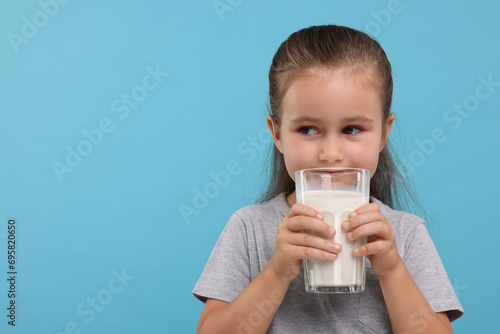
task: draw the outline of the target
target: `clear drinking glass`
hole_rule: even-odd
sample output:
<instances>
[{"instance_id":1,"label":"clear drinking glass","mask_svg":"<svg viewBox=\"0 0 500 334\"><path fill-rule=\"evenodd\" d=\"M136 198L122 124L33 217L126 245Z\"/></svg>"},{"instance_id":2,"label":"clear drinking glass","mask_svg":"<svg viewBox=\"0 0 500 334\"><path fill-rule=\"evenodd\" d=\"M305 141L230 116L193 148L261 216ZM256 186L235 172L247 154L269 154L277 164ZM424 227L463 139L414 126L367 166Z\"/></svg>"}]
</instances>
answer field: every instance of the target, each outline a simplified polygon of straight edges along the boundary
<instances>
[{"instance_id":1,"label":"clear drinking glass","mask_svg":"<svg viewBox=\"0 0 500 334\"><path fill-rule=\"evenodd\" d=\"M303 264L304 268L305 288L307 292L324 293L357 293L365 290L365 268L366 256L353 256L352 250L366 243L366 237L353 241L347 241L346 234L341 225L352 211L369 202L370 171L365 169L349 168L315 168L295 171L296 197L297 203L305 204L319 211L324 217L324 221L336 229L336 234L332 239L311 231L303 231L342 244L342 250L337 259L333 261L310 259L304 259Z\"/></svg>"}]
</instances>

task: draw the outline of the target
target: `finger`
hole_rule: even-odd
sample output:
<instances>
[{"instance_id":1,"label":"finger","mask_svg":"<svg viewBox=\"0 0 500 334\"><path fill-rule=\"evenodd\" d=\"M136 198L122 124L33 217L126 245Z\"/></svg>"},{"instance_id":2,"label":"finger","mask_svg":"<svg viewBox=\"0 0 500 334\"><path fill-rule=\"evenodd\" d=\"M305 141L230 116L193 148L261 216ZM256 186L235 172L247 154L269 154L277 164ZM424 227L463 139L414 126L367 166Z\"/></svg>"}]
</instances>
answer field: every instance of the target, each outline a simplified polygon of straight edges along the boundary
<instances>
[{"instance_id":1,"label":"finger","mask_svg":"<svg viewBox=\"0 0 500 334\"><path fill-rule=\"evenodd\" d=\"M387 221L386 217L379 211L367 211L349 218L345 221L342 224L342 228L346 231L352 230L356 228L361 225L376 221Z\"/></svg>"},{"instance_id":2,"label":"finger","mask_svg":"<svg viewBox=\"0 0 500 334\"><path fill-rule=\"evenodd\" d=\"M292 231L296 232L300 232L304 230L307 230L319 233L327 237L333 237L336 232L334 228L327 223L322 220L305 216L295 216L289 220L288 224L288 228Z\"/></svg>"},{"instance_id":3,"label":"finger","mask_svg":"<svg viewBox=\"0 0 500 334\"><path fill-rule=\"evenodd\" d=\"M372 211L380 211L380 210L377 204L373 203L369 203L362 206L353 211L349 214L349 217L353 217L359 214L360 214Z\"/></svg>"},{"instance_id":4,"label":"finger","mask_svg":"<svg viewBox=\"0 0 500 334\"><path fill-rule=\"evenodd\" d=\"M388 242L384 240L377 240L379 241L372 242L353 249L353 255L359 256L366 255L370 255L382 253L388 250L390 246L389 242Z\"/></svg>"},{"instance_id":5,"label":"finger","mask_svg":"<svg viewBox=\"0 0 500 334\"><path fill-rule=\"evenodd\" d=\"M392 233L392 228L385 223L381 221L377 221L362 225L352 230L346 234L347 239L351 241L364 237L375 235L385 240L391 239Z\"/></svg>"},{"instance_id":6,"label":"finger","mask_svg":"<svg viewBox=\"0 0 500 334\"><path fill-rule=\"evenodd\" d=\"M319 219L323 219L323 215L316 210L312 208L309 206L297 203L291 207L291 208L287 214L287 217L292 218L292 217L301 215Z\"/></svg>"},{"instance_id":7,"label":"finger","mask_svg":"<svg viewBox=\"0 0 500 334\"><path fill-rule=\"evenodd\" d=\"M288 242L293 245L300 246L311 247L328 252L333 253L339 253L342 249L341 245L330 240L322 238L319 236L315 235L305 232L301 233L296 233L291 236Z\"/></svg>"},{"instance_id":8,"label":"finger","mask_svg":"<svg viewBox=\"0 0 500 334\"><path fill-rule=\"evenodd\" d=\"M294 247L289 251L295 258L300 259L312 259L327 260L332 261L338 258L337 254L321 250L316 248L303 246L294 246L290 245L290 247Z\"/></svg>"}]
</instances>

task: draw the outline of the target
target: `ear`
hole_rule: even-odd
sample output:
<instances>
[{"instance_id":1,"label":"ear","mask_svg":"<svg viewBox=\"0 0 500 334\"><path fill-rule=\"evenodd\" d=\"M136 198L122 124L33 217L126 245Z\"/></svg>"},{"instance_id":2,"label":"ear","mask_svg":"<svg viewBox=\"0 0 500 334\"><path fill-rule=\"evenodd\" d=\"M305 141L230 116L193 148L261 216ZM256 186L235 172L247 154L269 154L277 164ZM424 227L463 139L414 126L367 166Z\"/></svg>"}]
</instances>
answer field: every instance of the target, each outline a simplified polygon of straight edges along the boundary
<instances>
[{"instance_id":1,"label":"ear","mask_svg":"<svg viewBox=\"0 0 500 334\"><path fill-rule=\"evenodd\" d=\"M384 125L385 127L385 135L381 142L380 151L378 152L381 152L385 146L388 140L391 129L395 119L395 114L391 113L390 113Z\"/></svg>"},{"instance_id":2,"label":"ear","mask_svg":"<svg viewBox=\"0 0 500 334\"><path fill-rule=\"evenodd\" d=\"M282 147L279 130L278 126L275 124L271 116L269 114L266 118L267 124L272 134L273 140L278 150L282 153Z\"/></svg>"}]
</instances>

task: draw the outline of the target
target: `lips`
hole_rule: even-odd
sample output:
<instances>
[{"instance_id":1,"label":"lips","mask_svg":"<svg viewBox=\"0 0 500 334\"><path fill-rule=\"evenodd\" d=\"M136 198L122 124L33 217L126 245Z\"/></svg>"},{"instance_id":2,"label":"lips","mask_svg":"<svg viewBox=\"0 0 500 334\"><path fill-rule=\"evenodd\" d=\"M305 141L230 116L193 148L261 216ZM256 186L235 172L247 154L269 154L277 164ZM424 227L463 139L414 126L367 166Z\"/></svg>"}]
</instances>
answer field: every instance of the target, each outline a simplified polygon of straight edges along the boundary
<instances>
[{"instance_id":1,"label":"lips","mask_svg":"<svg viewBox=\"0 0 500 334\"><path fill-rule=\"evenodd\" d=\"M326 174L338 174L346 171L350 169L349 168L341 167L334 167L328 168L328 167L326 168L314 168L314 169L316 172L320 172Z\"/></svg>"}]
</instances>

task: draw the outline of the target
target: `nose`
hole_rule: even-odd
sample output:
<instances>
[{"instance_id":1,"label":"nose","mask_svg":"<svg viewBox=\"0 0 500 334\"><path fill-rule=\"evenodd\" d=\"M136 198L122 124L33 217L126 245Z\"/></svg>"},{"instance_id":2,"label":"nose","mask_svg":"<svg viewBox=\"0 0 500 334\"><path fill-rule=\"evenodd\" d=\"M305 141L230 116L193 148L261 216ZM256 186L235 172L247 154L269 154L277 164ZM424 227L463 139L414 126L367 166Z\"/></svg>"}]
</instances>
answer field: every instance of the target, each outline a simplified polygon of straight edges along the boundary
<instances>
[{"instance_id":1,"label":"nose","mask_svg":"<svg viewBox=\"0 0 500 334\"><path fill-rule=\"evenodd\" d=\"M323 162L334 163L342 162L344 159L344 151L341 146L340 140L335 138L327 137L321 144L319 155L319 160Z\"/></svg>"}]
</instances>

